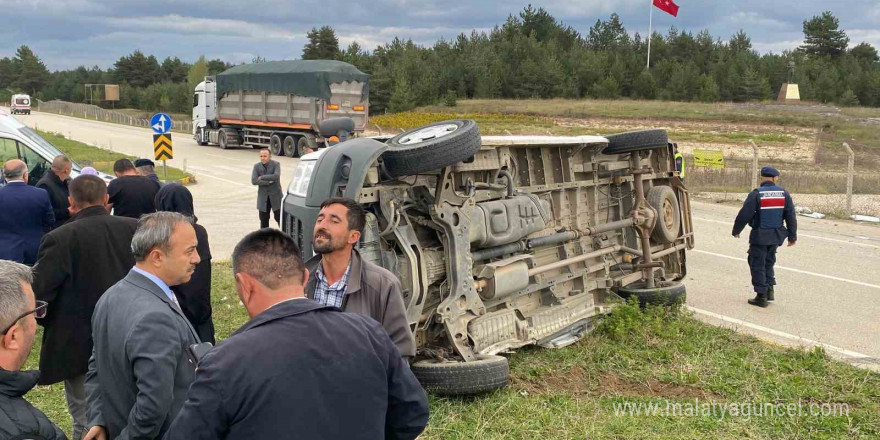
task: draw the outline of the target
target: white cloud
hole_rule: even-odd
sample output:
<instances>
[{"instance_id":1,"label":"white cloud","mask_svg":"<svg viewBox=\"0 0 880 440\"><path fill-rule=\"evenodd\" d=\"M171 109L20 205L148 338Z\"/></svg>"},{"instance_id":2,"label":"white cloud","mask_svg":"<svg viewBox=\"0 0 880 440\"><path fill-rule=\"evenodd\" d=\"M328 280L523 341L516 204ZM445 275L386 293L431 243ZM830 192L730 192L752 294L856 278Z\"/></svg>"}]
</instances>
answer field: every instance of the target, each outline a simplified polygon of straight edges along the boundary
<instances>
[{"instance_id":1,"label":"white cloud","mask_svg":"<svg viewBox=\"0 0 880 440\"><path fill-rule=\"evenodd\" d=\"M802 39L797 40L792 40L768 42L752 42L752 48L761 54L773 53L780 54L787 50L791 51L797 48L803 43Z\"/></svg>"},{"instance_id":2,"label":"white cloud","mask_svg":"<svg viewBox=\"0 0 880 440\"><path fill-rule=\"evenodd\" d=\"M851 30L847 30L847 34L850 39L850 48L862 42L867 42L876 48L880 49L880 29L853 29Z\"/></svg>"},{"instance_id":3,"label":"white cloud","mask_svg":"<svg viewBox=\"0 0 880 440\"><path fill-rule=\"evenodd\" d=\"M235 36L254 39L283 40L290 40L302 37L305 33L304 29L290 30L264 24L231 19L204 18L175 15L165 15L167 16L115 18L111 19L104 18L100 20L110 27L119 29L136 30L148 32L175 33L219 36Z\"/></svg>"}]
</instances>

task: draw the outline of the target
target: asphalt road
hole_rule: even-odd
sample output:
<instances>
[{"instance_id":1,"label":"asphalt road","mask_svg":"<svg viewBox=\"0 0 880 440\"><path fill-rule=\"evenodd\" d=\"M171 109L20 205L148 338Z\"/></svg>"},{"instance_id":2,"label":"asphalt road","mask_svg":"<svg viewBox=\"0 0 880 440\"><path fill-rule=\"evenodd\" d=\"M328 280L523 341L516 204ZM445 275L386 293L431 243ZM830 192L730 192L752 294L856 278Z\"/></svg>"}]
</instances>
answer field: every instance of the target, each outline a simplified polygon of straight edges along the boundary
<instances>
[{"instance_id":1,"label":"asphalt road","mask_svg":"<svg viewBox=\"0 0 880 440\"><path fill-rule=\"evenodd\" d=\"M711 323L729 326L781 344L821 345L832 355L874 369L880 365L880 291L880 227L828 220L817 220L799 217L799 241L795 247L781 247L778 255L776 301L766 310L750 306L745 302L752 295L746 258L748 230L737 240L730 235L737 208L718 204L693 202L697 248L688 254L688 305L697 317ZM173 137L175 159L168 164L186 169L197 177L199 183L190 187L195 199L196 215L209 232L214 259L228 259L234 245L243 235L259 227L256 209L256 190L250 183L251 168L258 160L256 150L220 150L217 146L200 147L187 135L175 133ZM49 114L34 113L29 116L18 116L19 120L43 130L59 132L78 140L133 155L151 156L152 138L149 130ZM297 160L280 156L283 187L288 183Z\"/></svg>"},{"instance_id":2,"label":"asphalt road","mask_svg":"<svg viewBox=\"0 0 880 440\"><path fill-rule=\"evenodd\" d=\"M184 169L195 176L198 183L188 187L193 194L195 213L199 223L209 231L211 252L214 259L229 259L235 244L247 233L260 227L256 203L257 188L251 184L251 172L254 164L259 161L257 149L236 149L222 150L216 146L199 146L190 135L173 132L172 137L174 159L167 161L168 166ZM72 139L134 156L153 158L152 141L152 131L146 128L132 127L46 113L34 112L30 115L18 115L17 120L40 130L60 133ZM286 157L272 157L281 163L282 187L285 191L298 160ZM157 175L162 176L161 164L157 164ZM275 226L273 218L270 225Z\"/></svg>"}]
</instances>

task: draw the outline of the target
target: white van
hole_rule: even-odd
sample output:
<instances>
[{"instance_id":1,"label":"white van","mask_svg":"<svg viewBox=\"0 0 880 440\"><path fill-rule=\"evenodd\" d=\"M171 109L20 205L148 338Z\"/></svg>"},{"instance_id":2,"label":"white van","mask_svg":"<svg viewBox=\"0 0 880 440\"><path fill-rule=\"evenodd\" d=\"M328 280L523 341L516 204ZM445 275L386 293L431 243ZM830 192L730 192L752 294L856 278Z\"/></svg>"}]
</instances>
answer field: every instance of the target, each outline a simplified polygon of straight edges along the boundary
<instances>
[{"instance_id":1,"label":"white van","mask_svg":"<svg viewBox=\"0 0 880 440\"><path fill-rule=\"evenodd\" d=\"M0 168L9 159L19 159L27 163L29 174L29 184L34 185L48 172L55 157L64 153L40 136L35 131L21 123L12 116L0 110ZM75 178L80 174L82 167L72 160L71 178ZM99 176L108 181L113 178L100 172ZM5 180L0 172L0 186L5 186Z\"/></svg>"},{"instance_id":2,"label":"white van","mask_svg":"<svg viewBox=\"0 0 880 440\"><path fill-rule=\"evenodd\" d=\"M31 99L29 95L23 94L14 94L11 99L11 105L10 107L12 114L25 114L30 115L31 111Z\"/></svg>"}]
</instances>

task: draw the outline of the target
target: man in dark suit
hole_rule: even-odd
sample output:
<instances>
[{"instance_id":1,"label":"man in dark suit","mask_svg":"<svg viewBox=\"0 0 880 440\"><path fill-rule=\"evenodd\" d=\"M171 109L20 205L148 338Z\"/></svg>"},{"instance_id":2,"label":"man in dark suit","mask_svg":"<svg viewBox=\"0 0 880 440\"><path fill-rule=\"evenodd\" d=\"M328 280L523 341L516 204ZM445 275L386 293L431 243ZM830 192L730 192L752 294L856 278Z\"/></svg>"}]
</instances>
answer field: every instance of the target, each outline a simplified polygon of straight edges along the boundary
<instances>
[{"instance_id":1,"label":"man in dark suit","mask_svg":"<svg viewBox=\"0 0 880 440\"><path fill-rule=\"evenodd\" d=\"M69 206L68 197L69 196L68 181L72 168L72 163L70 159L63 155L58 155L54 159L50 169L39 181L36 185L37 188L42 188L48 192L53 209L55 218L55 222L52 228L56 228L62 225L69 219L71 215L68 211Z\"/></svg>"},{"instance_id":2,"label":"man in dark suit","mask_svg":"<svg viewBox=\"0 0 880 440\"><path fill-rule=\"evenodd\" d=\"M156 212L154 198L160 188L160 184L147 177L141 176L129 159L119 159L114 164L114 173L117 177L108 184L109 201L113 208L113 215L128 217L138 219L141 215Z\"/></svg>"},{"instance_id":3,"label":"man in dark suit","mask_svg":"<svg viewBox=\"0 0 880 440\"><path fill-rule=\"evenodd\" d=\"M110 216L105 206L108 202L107 187L103 179L93 175L82 175L70 182L70 211L74 214L67 223L45 235L41 243L35 271L34 291L38 300L47 302L50 313L40 322L44 327L40 361L40 384L47 385L64 381L68 407L73 419L73 437L80 440L84 434L88 421L86 395L84 387L89 357L92 351L91 330L91 317L97 301L104 292L124 277L135 263L130 244L138 223L134 219Z\"/></svg>"},{"instance_id":4,"label":"man in dark suit","mask_svg":"<svg viewBox=\"0 0 880 440\"><path fill-rule=\"evenodd\" d=\"M141 217L131 245L136 263L126 277L107 290L98 302L92 317L92 326L94 345L86 380L89 408L89 431L83 439L156 439L163 435L183 404L186 392L194 378L195 368L187 360L186 349L200 340L181 310L169 286L187 283L199 261L196 235L189 219L178 213L158 212Z\"/></svg>"},{"instance_id":5,"label":"man in dark suit","mask_svg":"<svg viewBox=\"0 0 880 440\"><path fill-rule=\"evenodd\" d=\"M12 159L4 163L2 172L8 184L0 189L0 238L0 259L9 260L29 265L33 265L36 261L40 241L45 232L49 230L55 221L51 203L48 194L45 190L29 186L27 183L29 178L27 166L22 160Z\"/></svg>"},{"instance_id":6,"label":"man in dark suit","mask_svg":"<svg viewBox=\"0 0 880 440\"><path fill-rule=\"evenodd\" d=\"M428 405L425 393L382 326L371 318L322 305L303 296L308 275L294 240L280 231L266 228L249 234L236 246L232 257L238 295L251 317L250 321L205 356L199 364L197 378L190 388L183 408L166 435L165 440L238 439L414 439L422 432L428 420Z\"/></svg>"},{"instance_id":7,"label":"man in dark suit","mask_svg":"<svg viewBox=\"0 0 880 440\"><path fill-rule=\"evenodd\" d=\"M260 220L261 228L265 228L269 226L270 212L274 214L275 221L280 226L280 212L283 195L280 182L280 163L271 159L271 153L266 149L260 150L260 161L253 166L252 173L252 184L258 186L257 205Z\"/></svg>"}]
</instances>

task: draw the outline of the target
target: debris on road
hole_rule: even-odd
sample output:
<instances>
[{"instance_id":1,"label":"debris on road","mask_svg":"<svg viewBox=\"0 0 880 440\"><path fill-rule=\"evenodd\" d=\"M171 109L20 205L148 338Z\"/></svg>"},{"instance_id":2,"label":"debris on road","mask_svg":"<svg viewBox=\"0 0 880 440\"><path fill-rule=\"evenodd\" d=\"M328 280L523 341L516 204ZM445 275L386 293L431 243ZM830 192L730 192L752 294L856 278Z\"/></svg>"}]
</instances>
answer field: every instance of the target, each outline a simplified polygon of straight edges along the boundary
<instances>
[{"instance_id":1,"label":"debris on road","mask_svg":"<svg viewBox=\"0 0 880 440\"><path fill-rule=\"evenodd\" d=\"M854 215L850 217L855 221L859 221L875 223L880 223L880 217L869 216L863 215Z\"/></svg>"},{"instance_id":2,"label":"debris on road","mask_svg":"<svg viewBox=\"0 0 880 440\"><path fill-rule=\"evenodd\" d=\"M824 219L825 215L817 212L813 212L809 207L795 206L795 212L800 215L803 216L816 219Z\"/></svg>"}]
</instances>

